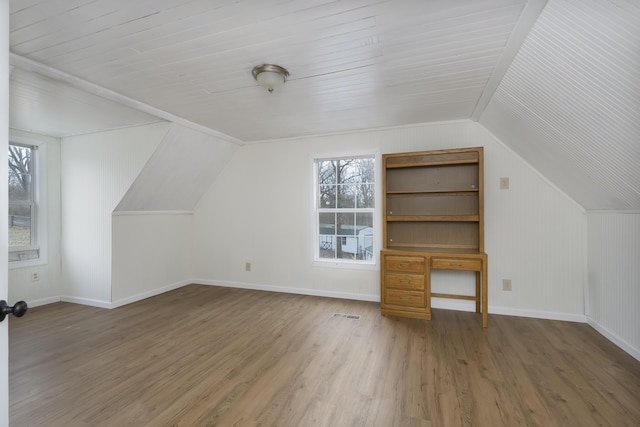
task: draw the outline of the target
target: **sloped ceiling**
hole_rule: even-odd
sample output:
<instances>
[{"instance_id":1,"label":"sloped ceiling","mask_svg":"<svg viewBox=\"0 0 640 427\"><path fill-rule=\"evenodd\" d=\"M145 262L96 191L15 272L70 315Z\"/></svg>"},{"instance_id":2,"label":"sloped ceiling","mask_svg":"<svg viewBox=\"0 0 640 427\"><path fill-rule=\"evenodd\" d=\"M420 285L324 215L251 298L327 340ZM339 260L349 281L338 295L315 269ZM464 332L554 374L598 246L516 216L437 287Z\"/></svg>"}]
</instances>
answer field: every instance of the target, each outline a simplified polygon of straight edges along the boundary
<instances>
[{"instance_id":1,"label":"sloped ceiling","mask_svg":"<svg viewBox=\"0 0 640 427\"><path fill-rule=\"evenodd\" d=\"M9 111L11 128L54 137L64 137L158 122L159 118L136 109L127 107L122 104L88 92L62 81L14 67L10 74L10 102Z\"/></svg>"},{"instance_id":2,"label":"sloped ceiling","mask_svg":"<svg viewBox=\"0 0 640 427\"><path fill-rule=\"evenodd\" d=\"M588 210L640 210L640 2L589 0L551 0L537 21L480 119L480 123L512 148L550 180Z\"/></svg>"},{"instance_id":3,"label":"sloped ceiling","mask_svg":"<svg viewBox=\"0 0 640 427\"><path fill-rule=\"evenodd\" d=\"M115 209L116 212L165 211L192 211L197 203L238 147L234 144L177 124L173 124L150 159Z\"/></svg>"},{"instance_id":4,"label":"sloped ceiling","mask_svg":"<svg viewBox=\"0 0 640 427\"><path fill-rule=\"evenodd\" d=\"M125 0L11 0L11 63L21 69L54 78L150 114L240 144L297 136L469 118L478 121L587 209L640 210L640 76L640 3L627 0L498 0L406 0L282 1L148 0L136 2ZM261 63L276 63L288 68L292 76L282 89L271 95L256 85L250 70ZM40 100L34 91L32 105Z\"/></svg>"}]
</instances>

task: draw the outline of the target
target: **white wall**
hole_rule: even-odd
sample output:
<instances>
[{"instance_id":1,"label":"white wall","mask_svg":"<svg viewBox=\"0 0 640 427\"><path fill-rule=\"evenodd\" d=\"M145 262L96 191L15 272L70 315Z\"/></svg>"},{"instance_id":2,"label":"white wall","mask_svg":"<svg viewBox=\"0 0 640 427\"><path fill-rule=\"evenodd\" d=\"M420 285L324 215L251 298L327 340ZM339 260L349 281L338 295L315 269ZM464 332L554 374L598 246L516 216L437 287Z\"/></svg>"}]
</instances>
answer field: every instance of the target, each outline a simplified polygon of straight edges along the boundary
<instances>
[{"instance_id":1,"label":"white wall","mask_svg":"<svg viewBox=\"0 0 640 427\"><path fill-rule=\"evenodd\" d=\"M588 311L589 323L604 335L640 361L640 212L592 212L588 212L588 248L589 298Z\"/></svg>"},{"instance_id":2,"label":"white wall","mask_svg":"<svg viewBox=\"0 0 640 427\"><path fill-rule=\"evenodd\" d=\"M160 212L123 215L114 215L112 224L113 236L112 259L112 296L113 306L118 306L167 291L187 284L187 279L191 277L191 255L192 215L185 213L165 213Z\"/></svg>"},{"instance_id":3,"label":"white wall","mask_svg":"<svg viewBox=\"0 0 640 427\"><path fill-rule=\"evenodd\" d=\"M166 123L151 125L71 137L62 139L61 161L62 261L62 281L61 292L65 300L106 307L112 300L111 290L112 240L112 212L159 144L168 127Z\"/></svg>"},{"instance_id":4,"label":"white wall","mask_svg":"<svg viewBox=\"0 0 640 427\"><path fill-rule=\"evenodd\" d=\"M477 123L465 121L277 141L245 146L239 149L194 212L194 280L204 283L356 298L379 301L379 268L355 269L317 266L313 264L313 236L311 160L314 156L348 154L376 151L384 153L447 148L485 146L485 248L489 256L489 308L491 312L584 321L584 297L586 262L584 211L548 182ZM474 282L472 273L435 272L433 290L472 291ZM472 309L470 302L434 301L434 306ZM511 190L499 190L499 179L508 175L511 180ZM502 278L513 279L513 292L502 292ZM244 271L246 261L253 263L251 272Z\"/></svg>"},{"instance_id":5,"label":"white wall","mask_svg":"<svg viewBox=\"0 0 640 427\"><path fill-rule=\"evenodd\" d=\"M39 165L38 172L42 175L38 178L40 198L39 206L45 233L41 241L41 260L24 263L11 263L9 271L9 296L12 301L24 300L32 307L52 302L59 301L60 293L60 160L61 139L10 129L10 140L16 142L40 143L38 153ZM34 272L38 273L39 280L33 282L30 275Z\"/></svg>"}]
</instances>

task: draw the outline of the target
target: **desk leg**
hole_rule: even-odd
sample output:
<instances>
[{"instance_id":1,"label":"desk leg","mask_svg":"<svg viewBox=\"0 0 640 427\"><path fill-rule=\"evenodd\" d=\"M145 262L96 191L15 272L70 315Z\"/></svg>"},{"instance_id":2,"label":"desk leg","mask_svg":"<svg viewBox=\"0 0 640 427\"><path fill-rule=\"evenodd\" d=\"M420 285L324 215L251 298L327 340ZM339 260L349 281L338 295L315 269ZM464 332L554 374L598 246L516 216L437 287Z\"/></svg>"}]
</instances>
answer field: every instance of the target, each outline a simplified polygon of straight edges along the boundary
<instances>
[{"instance_id":1,"label":"desk leg","mask_svg":"<svg viewBox=\"0 0 640 427\"><path fill-rule=\"evenodd\" d=\"M476 273L475 271L476 277L476 288L475 292L476 298L475 300L476 304L476 313L480 313L481 311L481 272L477 271Z\"/></svg>"},{"instance_id":2,"label":"desk leg","mask_svg":"<svg viewBox=\"0 0 640 427\"><path fill-rule=\"evenodd\" d=\"M488 271L487 262L483 260L482 265L482 327L488 327Z\"/></svg>"},{"instance_id":3,"label":"desk leg","mask_svg":"<svg viewBox=\"0 0 640 427\"><path fill-rule=\"evenodd\" d=\"M426 319L431 321L431 269L430 264L431 266L431 261L430 257L426 258L425 282L425 297L426 299L425 304L425 308L427 316Z\"/></svg>"}]
</instances>

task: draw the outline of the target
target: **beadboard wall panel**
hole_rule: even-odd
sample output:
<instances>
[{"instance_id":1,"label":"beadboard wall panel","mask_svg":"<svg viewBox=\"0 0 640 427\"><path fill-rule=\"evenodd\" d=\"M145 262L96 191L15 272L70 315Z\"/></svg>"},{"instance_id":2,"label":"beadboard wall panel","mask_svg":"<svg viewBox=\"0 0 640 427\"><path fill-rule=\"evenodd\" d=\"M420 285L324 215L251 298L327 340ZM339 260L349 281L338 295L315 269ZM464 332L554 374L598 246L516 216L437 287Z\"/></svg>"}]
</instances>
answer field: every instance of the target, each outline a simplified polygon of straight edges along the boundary
<instances>
[{"instance_id":1,"label":"beadboard wall panel","mask_svg":"<svg viewBox=\"0 0 640 427\"><path fill-rule=\"evenodd\" d=\"M167 130L167 124L160 123L151 125L107 132L63 138L61 158L62 220L62 295L88 304L103 305L112 301L111 288L112 234L111 214L157 147Z\"/></svg>"},{"instance_id":2,"label":"beadboard wall panel","mask_svg":"<svg viewBox=\"0 0 640 427\"><path fill-rule=\"evenodd\" d=\"M640 212L589 212L587 216L588 220L588 260L589 282L588 314L590 323L606 336L635 357L640 361Z\"/></svg>"},{"instance_id":3,"label":"beadboard wall panel","mask_svg":"<svg viewBox=\"0 0 640 427\"><path fill-rule=\"evenodd\" d=\"M640 3L617 0L606 1L590 0L553 0L548 3L526 39L480 119L483 125L588 210L640 210L640 119Z\"/></svg>"}]
</instances>

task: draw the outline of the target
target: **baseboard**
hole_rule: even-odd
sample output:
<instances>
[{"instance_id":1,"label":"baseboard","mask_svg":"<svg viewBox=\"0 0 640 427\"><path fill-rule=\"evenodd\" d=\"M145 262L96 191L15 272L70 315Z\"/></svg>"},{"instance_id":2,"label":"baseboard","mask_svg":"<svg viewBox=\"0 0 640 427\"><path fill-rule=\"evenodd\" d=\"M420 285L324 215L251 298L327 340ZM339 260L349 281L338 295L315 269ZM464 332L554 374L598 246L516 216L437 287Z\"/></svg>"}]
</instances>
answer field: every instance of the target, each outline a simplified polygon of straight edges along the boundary
<instances>
[{"instance_id":1,"label":"baseboard","mask_svg":"<svg viewBox=\"0 0 640 427\"><path fill-rule=\"evenodd\" d=\"M214 286L256 290L285 293L335 298L375 302L379 302L380 299L378 295L374 295L342 292L303 288L297 288L258 284L238 282L222 281L199 279L193 279L190 283Z\"/></svg>"},{"instance_id":2,"label":"baseboard","mask_svg":"<svg viewBox=\"0 0 640 427\"><path fill-rule=\"evenodd\" d=\"M608 339L623 350L629 354L637 360L640 361L640 350L634 347L630 344L607 329L591 318L587 318L587 323L602 335Z\"/></svg>"},{"instance_id":3,"label":"baseboard","mask_svg":"<svg viewBox=\"0 0 640 427\"><path fill-rule=\"evenodd\" d=\"M489 314L507 315L521 317L527 317L532 318L553 320L566 321L581 323L587 323L587 319L586 315L582 314L563 313L543 311L518 309L502 307L489 306Z\"/></svg>"},{"instance_id":4,"label":"baseboard","mask_svg":"<svg viewBox=\"0 0 640 427\"><path fill-rule=\"evenodd\" d=\"M184 286L193 283L192 281L183 281L172 284L163 287L144 292L128 297L120 299L111 303L109 308L116 308L148 298L183 287Z\"/></svg>"},{"instance_id":5,"label":"baseboard","mask_svg":"<svg viewBox=\"0 0 640 427\"><path fill-rule=\"evenodd\" d=\"M534 310L526 310L495 306L489 305L488 310L489 314L502 315L552 320L566 321L582 323L587 323L586 315L576 314L551 312ZM453 310L460 311L475 312L475 301L460 301L438 298L432 298L432 308Z\"/></svg>"},{"instance_id":6,"label":"baseboard","mask_svg":"<svg viewBox=\"0 0 640 427\"><path fill-rule=\"evenodd\" d=\"M84 305L96 307L101 308L112 308L111 303L107 301L97 300L94 299L69 296L64 295L60 297L61 302L66 302Z\"/></svg>"},{"instance_id":7,"label":"baseboard","mask_svg":"<svg viewBox=\"0 0 640 427\"><path fill-rule=\"evenodd\" d=\"M164 293L184 286L194 282L190 281L181 281L164 287L155 289L130 296L130 297L123 298L113 302L84 298L69 296L60 296L59 301L74 303L102 308L111 309L123 306L129 304Z\"/></svg>"},{"instance_id":8,"label":"baseboard","mask_svg":"<svg viewBox=\"0 0 640 427\"><path fill-rule=\"evenodd\" d=\"M56 296L54 297L49 297L35 300L27 301L27 303L28 307L32 308L36 307L50 304L54 303L61 302L61 298L60 296Z\"/></svg>"},{"instance_id":9,"label":"baseboard","mask_svg":"<svg viewBox=\"0 0 640 427\"><path fill-rule=\"evenodd\" d=\"M295 288L239 282L209 280L203 279L193 279L191 283L207 285L247 289L286 293L338 298L376 302L380 302L380 296L376 295L347 293L304 288ZM528 310L515 309L502 307L495 307L489 306L489 314L507 315L554 320L569 321L582 323L586 323L586 316L577 314L562 313ZM475 302L457 301L448 299L434 298L432 301L432 308L474 312L475 308Z\"/></svg>"}]
</instances>

